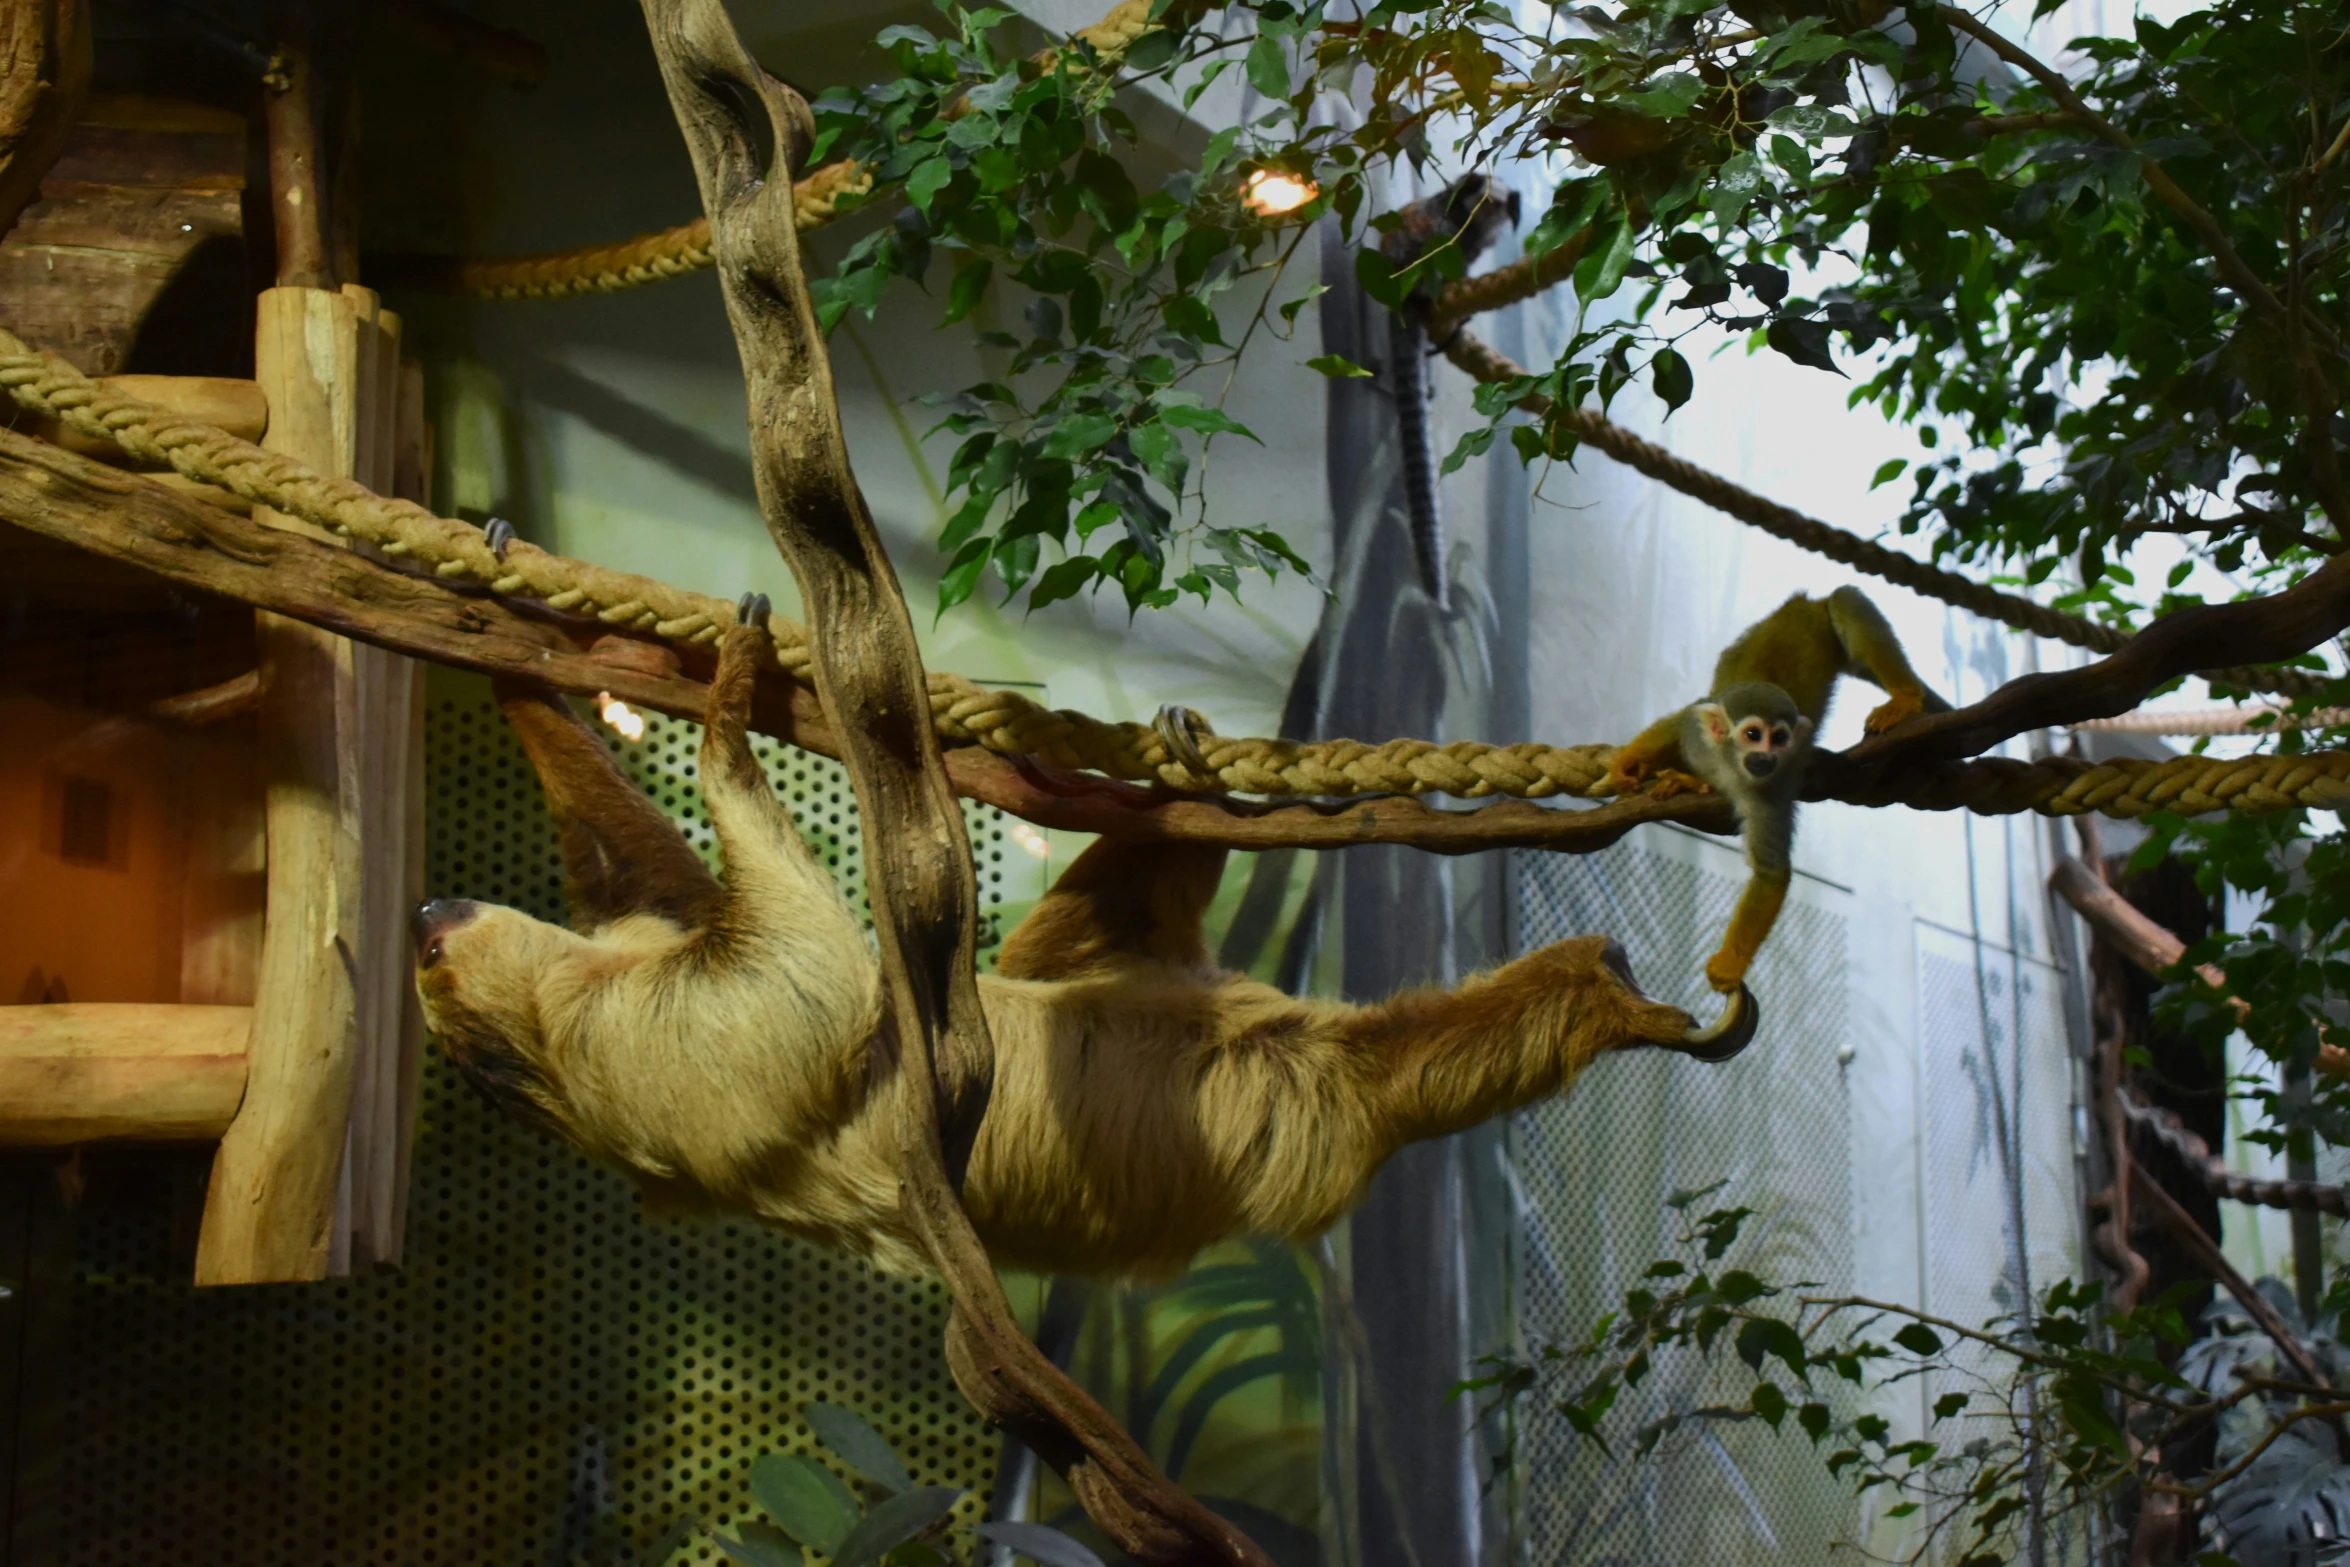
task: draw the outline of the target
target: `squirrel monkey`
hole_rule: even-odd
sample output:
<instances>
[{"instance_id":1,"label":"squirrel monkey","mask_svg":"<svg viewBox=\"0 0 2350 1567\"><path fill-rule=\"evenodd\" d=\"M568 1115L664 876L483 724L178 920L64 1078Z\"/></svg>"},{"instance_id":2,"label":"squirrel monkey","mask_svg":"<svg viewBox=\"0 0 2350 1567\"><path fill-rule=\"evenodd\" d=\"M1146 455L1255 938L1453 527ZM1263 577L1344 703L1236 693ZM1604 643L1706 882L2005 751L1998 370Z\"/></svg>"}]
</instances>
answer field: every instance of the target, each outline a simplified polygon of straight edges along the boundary
<instances>
[{"instance_id":1,"label":"squirrel monkey","mask_svg":"<svg viewBox=\"0 0 2350 1567\"><path fill-rule=\"evenodd\" d=\"M1389 365L1400 439L1406 503L1417 576L1424 591L1440 610L1448 606L1444 529L1437 484L1437 465L1431 437L1427 358L1432 350L1424 326L1443 279L1426 277L1390 319ZM1521 210L1519 193L1483 173L1472 173L1398 212L1399 224L1382 239L1381 252L1400 268L1449 240L1458 248L1463 267L1472 266L1499 237L1503 225L1517 226Z\"/></svg>"},{"instance_id":2,"label":"squirrel monkey","mask_svg":"<svg viewBox=\"0 0 2350 1567\"><path fill-rule=\"evenodd\" d=\"M1920 712L1947 712L1949 704L1922 685L1881 613L1856 588L1844 587L1821 599L1799 593L1736 639L1719 657L1708 698L1659 719L1616 753L1609 774L1592 792L1614 796L1646 788L1660 798L1687 791L1718 792L1730 800L1741 822L1751 874L1719 949L1706 964L1707 981L1719 992L1735 991L1775 922L1790 878L1793 828L1802 776L1840 675L1858 675L1880 686L1889 698L1864 721L1869 734L1891 729Z\"/></svg>"}]
</instances>

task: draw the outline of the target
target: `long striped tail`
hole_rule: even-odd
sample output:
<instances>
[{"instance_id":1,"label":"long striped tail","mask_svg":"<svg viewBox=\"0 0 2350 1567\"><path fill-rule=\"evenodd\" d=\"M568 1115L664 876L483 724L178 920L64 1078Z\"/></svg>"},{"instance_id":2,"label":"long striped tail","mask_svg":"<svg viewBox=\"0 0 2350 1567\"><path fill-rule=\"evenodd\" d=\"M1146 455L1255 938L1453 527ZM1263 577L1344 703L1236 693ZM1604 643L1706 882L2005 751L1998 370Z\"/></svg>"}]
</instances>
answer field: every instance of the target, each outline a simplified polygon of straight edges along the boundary
<instances>
[{"instance_id":1,"label":"long striped tail","mask_svg":"<svg viewBox=\"0 0 2350 1567\"><path fill-rule=\"evenodd\" d=\"M1389 371L1396 410L1407 511L1417 577L1425 593L1440 610L1448 607L1448 587L1445 571L1445 532L1437 485L1437 470L1432 446L1426 335L1408 311L1397 311L1390 317Z\"/></svg>"}]
</instances>

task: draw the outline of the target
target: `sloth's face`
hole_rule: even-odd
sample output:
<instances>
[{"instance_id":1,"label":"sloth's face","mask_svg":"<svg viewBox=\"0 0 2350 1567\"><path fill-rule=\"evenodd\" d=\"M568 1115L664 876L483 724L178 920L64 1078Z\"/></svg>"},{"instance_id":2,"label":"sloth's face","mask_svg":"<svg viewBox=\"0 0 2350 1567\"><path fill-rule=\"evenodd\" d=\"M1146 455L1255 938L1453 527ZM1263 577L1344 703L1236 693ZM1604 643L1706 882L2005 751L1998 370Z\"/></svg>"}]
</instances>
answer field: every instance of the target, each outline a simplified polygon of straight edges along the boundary
<instances>
[{"instance_id":1,"label":"sloth's face","mask_svg":"<svg viewBox=\"0 0 2350 1567\"><path fill-rule=\"evenodd\" d=\"M646 946L673 946L677 932L665 921L646 917L644 933L608 928L587 937L507 908L465 900L435 900L422 905L412 917L418 986L427 1026L468 1081L494 1104L583 1147L588 1139L575 1102L593 1068L589 1060L601 1001L649 955Z\"/></svg>"}]
</instances>

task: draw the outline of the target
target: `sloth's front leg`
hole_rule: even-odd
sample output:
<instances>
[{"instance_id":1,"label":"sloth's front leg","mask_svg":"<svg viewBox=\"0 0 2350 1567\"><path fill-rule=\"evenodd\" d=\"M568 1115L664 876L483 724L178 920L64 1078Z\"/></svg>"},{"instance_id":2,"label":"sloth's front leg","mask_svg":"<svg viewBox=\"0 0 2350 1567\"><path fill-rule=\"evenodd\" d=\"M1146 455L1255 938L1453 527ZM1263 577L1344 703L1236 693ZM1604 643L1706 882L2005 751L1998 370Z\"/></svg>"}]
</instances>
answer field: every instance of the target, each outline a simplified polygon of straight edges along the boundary
<instances>
[{"instance_id":1,"label":"sloth's front leg","mask_svg":"<svg viewBox=\"0 0 2350 1567\"><path fill-rule=\"evenodd\" d=\"M812 872L821 878L787 811L771 789L749 743L748 726L759 669L774 663L773 644L767 625L770 606L765 594L748 594L738 608L738 624L725 633L710 690L699 766L705 801L725 857L730 890L740 893L751 890L745 879L784 891L800 887Z\"/></svg>"}]
</instances>

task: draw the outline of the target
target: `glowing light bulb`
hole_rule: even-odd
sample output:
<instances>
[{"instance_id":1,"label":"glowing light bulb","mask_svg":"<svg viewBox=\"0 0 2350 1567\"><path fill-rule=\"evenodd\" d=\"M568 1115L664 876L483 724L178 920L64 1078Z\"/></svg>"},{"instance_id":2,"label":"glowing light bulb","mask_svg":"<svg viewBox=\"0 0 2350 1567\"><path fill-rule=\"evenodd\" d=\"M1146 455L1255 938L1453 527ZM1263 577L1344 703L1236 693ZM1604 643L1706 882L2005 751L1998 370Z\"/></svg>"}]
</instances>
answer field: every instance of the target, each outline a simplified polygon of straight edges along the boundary
<instances>
[{"instance_id":1,"label":"glowing light bulb","mask_svg":"<svg viewBox=\"0 0 2350 1567\"><path fill-rule=\"evenodd\" d=\"M625 738L633 742L641 740L645 731L645 719L623 702L603 691L597 698L599 713L603 721Z\"/></svg>"},{"instance_id":2,"label":"glowing light bulb","mask_svg":"<svg viewBox=\"0 0 2350 1567\"><path fill-rule=\"evenodd\" d=\"M1025 821L1013 820L1008 825L1007 834L1018 845L1040 859L1050 857L1050 843L1042 833Z\"/></svg>"},{"instance_id":3,"label":"glowing light bulb","mask_svg":"<svg viewBox=\"0 0 2350 1567\"><path fill-rule=\"evenodd\" d=\"M1259 216L1274 217L1295 211L1315 199L1319 188L1312 182L1284 172L1260 169L1250 173L1245 183L1243 196L1244 204Z\"/></svg>"}]
</instances>

